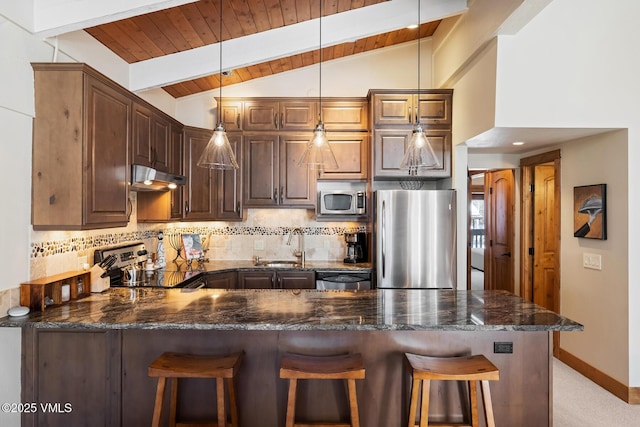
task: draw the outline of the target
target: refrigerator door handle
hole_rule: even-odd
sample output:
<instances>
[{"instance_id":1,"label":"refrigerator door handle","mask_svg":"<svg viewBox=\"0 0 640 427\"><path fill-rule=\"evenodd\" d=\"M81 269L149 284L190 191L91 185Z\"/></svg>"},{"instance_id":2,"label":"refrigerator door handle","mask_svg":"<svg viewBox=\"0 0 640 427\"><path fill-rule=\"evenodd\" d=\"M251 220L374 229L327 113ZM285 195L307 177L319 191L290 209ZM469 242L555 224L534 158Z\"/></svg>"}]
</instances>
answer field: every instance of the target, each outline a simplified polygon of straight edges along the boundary
<instances>
[{"instance_id":1,"label":"refrigerator door handle","mask_svg":"<svg viewBox=\"0 0 640 427\"><path fill-rule=\"evenodd\" d=\"M386 207L385 200L382 201L381 218L381 251L382 277L383 279L385 276L385 269L386 247L386 219L385 221L386 215Z\"/></svg>"}]
</instances>

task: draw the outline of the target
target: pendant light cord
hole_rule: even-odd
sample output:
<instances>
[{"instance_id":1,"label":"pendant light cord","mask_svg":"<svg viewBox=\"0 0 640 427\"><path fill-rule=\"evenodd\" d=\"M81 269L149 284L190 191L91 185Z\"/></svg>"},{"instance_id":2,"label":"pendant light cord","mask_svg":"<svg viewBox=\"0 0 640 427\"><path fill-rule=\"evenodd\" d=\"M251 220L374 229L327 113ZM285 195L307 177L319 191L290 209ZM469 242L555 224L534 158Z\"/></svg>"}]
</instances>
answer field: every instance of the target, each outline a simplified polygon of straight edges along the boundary
<instances>
[{"instance_id":1,"label":"pendant light cord","mask_svg":"<svg viewBox=\"0 0 640 427\"><path fill-rule=\"evenodd\" d=\"M322 6L323 0L320 0L320 5L319 28L319 111L318 113L319 117L319 121L322 122L322 11L323 13Z\"/></svg>"},{"instance_id":2,"label":"pendant light cord","mask_svg":"<svg viewBox=\"0 0 640 427\"><path fill-rule=\"evenodd\" d=\"M222 122L222 110L221 106L222 102L222 38L223 40L222 31L222 18L223 14L222 10L223 6L223 0L220 0L219 21L219 81L219 101L220 105L218 107L218 123L221 124Z\"/></svg>"},{"instance_id":3,"label":"pendant light cord","mask_svg":"<svg viewBox=\"0 0 640 427\"><path fill-rule=\"evenodd\" d=\"M418 41L417 45L418 47L418 52L417 56L418 64L417 71L418 69L418 74L417 78L418 82L418 101L420 97L420 91L421 87L420 86L421 64L421 51L420 47L421 25L421 15L420 10L421 4L421 0L418 0L418 35L417 33ZM420 125L420 115L418 110L416 117L416 124ZM419 101L418 104L419 106Z\"/></svg>"}]
</instances>

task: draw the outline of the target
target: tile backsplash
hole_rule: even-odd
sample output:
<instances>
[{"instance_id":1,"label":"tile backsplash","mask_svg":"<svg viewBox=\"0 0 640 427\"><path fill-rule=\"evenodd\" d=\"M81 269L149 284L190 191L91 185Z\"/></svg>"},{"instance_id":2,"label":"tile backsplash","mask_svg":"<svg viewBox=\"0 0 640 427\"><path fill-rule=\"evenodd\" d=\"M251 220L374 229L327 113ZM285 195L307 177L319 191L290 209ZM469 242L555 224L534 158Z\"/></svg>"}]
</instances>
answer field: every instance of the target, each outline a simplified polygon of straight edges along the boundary
<instances>
[{"instance_id":1,"label":"tile backsplash","mask_svg":"<svg viewBox=\"0 0 640 427\"><path fill-rule=\"evenodd\" d=\"M157 233L162 231L164 235L165 258L170 261L176 257L176 246L182 233L197 233L202 236L207 258L211 259L232 260L246 260L258 256L265 259L295 259L292 252L298 249L299 234L292 235L291 244L287 245L289 234L295 227L302 229L307 260L342 260L345 255L344 233L368 231L365 224L353 222L316 222L313 211L301 209L248 209L246 221L240 223L230 222L213 222L157 224L136 224L135 211L128 227L124 228L78 232L32 232L32 241L30 251L30 278L33 279L82 268L83 262L93 265L93 251L98 248L139 241L144 242L149 252L157 252Z\"/></svg>"}]
</instances>

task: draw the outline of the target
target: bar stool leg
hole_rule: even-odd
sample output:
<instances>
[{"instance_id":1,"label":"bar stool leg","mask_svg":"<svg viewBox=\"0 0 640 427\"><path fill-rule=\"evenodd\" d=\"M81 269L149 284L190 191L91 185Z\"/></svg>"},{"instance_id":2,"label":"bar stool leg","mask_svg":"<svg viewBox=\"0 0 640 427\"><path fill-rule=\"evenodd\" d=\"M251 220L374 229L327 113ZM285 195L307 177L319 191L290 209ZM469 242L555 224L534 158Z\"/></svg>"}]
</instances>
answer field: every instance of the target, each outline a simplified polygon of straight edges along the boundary
<instances>
[{"instance_id":1,"label":"bar stool leg","mask_svg":"<svg viewBox=\"0 0 640 427\"><path fill-rule=\"evenodd\" d=\"M427 427L429 423L428 419L429 415L429 404L430 384L430 380L423 380L422 389L422 402L420 414L420 427Z\"/></svg>"},{"instance_id":2,"label":"bar stool leg","mask_svg":"<svg viewBox=\"0 0 640 427\"><path fill-rule=\"evenodd\" d=\"M289 386L288 399L286 419L286 427L294 427L295 410L296 400L297 379L293 378L289 380Z\"/></svg>"},{"instance_id":3,"label":"bar stool leg","mask_svg":"<svg viewBox=\"0 0 640 427\"><path fill-rule=\"evenodd\" d=\"M229 400L230 412L232 427L239 427L238 420L238 414L236 397L235 384L233 378L229 378L225 381L227 381L227 388L229 396Z\"/></svg>"},{"instance_id":4,"label":"bar stool leg","mask_svg":"<svg viewBox=\"0 0 640 427\"><path fill-rule=\"evenodd\" d=\"M492 404L489 385L489 381L485 380L482 380L481 383L483 399L483 403L485 412L485 419L487 427L495 427L494 417Z\"/></svg>"},{"instance_id":5,"label":"bar stool leg","mask_svg":"<svg viewBox=\"0 0 640 427\"><path fill-rule=\"evenodd\" d=\"M355 379L348 379L347 381L348 385L349 403L350 408L351 424L352 427L360 427L359 415L357 399Z\"/></svg>"},{"instance_id":6,"label":"bar stool leg","mask_svg":"<svg viewBox=\"0 0 640 427\"><path fill-rule=\"evenodd\" d=\"M216 378L216 392L217 408L218 416L217 414L218 422L218 427L226 427L225 399L224 394L224 380L221 378Z\"/></svg>"},{"instance_id":7,"label":"bar stool leg","mask_svg":"<svg viewBox=\"0 0 640 427\"><path fill-rule=\"evenodd\" d=\"M408 422L407 427L415 427L416 423L416 417L418 398L421 384L421 380L415 379L412 378L411 391L410 405Z\"/></svg>"},{"instance_id":8,"label":"bar stool leg","mask_svg":"<svg viewBox=\"0 0 640 427\"><path fill-rule=\"evenodd\" d=\"M175 427L176 425L177 399L178 387L178 382L179 382L178 378L170 378L170 406L169 423L170 427Z\"/></svg>"},{"instance_id":9,"label":"bar stool leg","mask_svg":"<svg viewBox=\"0 0 640 427\"><path fill-rule=\"evenodd\" d=\"M471 423L472 427L478 427L479 423L478 418L478 411L477 388L477 381L469 380L468 382L469 386L469 390L471 409L470 407L471 417Z\"/></svg>"},{"instance_id":10,"label":"bar stool leg","mask_svg":"<svg viewBox=\"0 0 640 427\"><path fill-rule=\"evenodd\" d=\"M159 427L160 423L162 408L164 397L166 381L166 377L159 377L158 380L154 409L152 423L152 427Z\"/></svg>"}]
</instances>

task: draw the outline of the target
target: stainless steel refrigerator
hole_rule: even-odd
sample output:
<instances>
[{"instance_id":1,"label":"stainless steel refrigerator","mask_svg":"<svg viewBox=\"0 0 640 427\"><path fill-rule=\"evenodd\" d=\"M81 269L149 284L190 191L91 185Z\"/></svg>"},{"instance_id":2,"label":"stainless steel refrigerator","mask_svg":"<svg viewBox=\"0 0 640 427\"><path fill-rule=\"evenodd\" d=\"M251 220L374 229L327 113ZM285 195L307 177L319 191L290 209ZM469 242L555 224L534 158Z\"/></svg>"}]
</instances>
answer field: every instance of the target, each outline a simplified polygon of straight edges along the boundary
<instances>
[{"instance_id":1,"label":"stainless steel refrigerator","mask_svg":"<svg viewBox=\"0 0 640 427\"><path fill-rule=\"evenodd\" d=\"M374 193L375 201L374 237L375 245L376 287L381 288L456 288L456 190L379 190Z\"/></svg>"}]
</instances>

